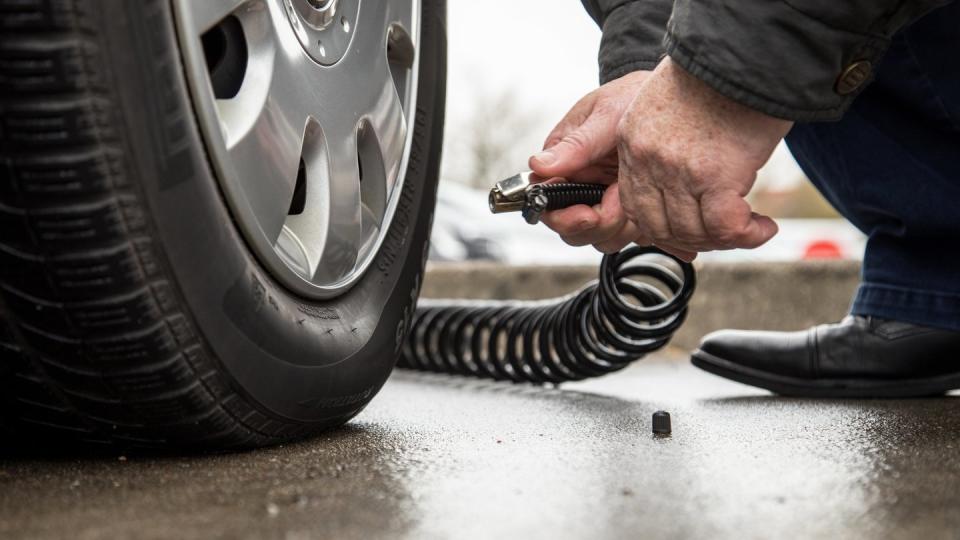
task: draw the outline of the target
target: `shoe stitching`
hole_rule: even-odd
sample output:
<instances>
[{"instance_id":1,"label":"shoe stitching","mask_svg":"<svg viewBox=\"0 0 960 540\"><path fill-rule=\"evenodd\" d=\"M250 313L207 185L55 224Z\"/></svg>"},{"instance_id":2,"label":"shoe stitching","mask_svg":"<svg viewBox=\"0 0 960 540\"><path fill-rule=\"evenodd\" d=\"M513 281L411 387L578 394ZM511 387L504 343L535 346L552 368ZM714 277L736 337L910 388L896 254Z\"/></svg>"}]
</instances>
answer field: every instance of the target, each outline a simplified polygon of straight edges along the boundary
<instances>
[{"instance_id":1,"label":"shoe stitching","mask_svg":"<svg viewBox=\"0 0 960 540\"><path fill-rule=\"evenodd\" d=\"M889 329L893 325L880 324L874 329L874 333L888 340L894 340L905 337L920 336L937 332L941 330L929 328L911 325L898 329Z\"/></svg>"}]
</instances>

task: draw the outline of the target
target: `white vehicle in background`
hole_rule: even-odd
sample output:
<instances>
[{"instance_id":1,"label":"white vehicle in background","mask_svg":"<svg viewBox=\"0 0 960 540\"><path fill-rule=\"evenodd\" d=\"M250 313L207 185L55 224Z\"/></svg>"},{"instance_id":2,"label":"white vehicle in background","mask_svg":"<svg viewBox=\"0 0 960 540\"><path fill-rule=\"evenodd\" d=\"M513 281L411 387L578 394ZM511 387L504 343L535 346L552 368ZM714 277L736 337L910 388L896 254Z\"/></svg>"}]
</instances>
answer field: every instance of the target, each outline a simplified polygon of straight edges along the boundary
<instances>
[{"instance_id":1,"label":"white vehicle in background","mask_svg":"<svg viewBox=\"0 0 960 540\"><path fill-rule=\"evenodd\" d=\"M491 214L488 209L488 192L449 182L441 182L431 241L431 259L436 261L493 260L514 265L596 265L602 256L593 249L569 246L560 240L558 236L543 225L529 226L516 214ZM792 261L818 259L861 259L865 243L864 235L843 219L779 219L780 231L773 239L759 249L709 252L700 255L699 261L744 262Z\"/></svg>"}]
</instances>

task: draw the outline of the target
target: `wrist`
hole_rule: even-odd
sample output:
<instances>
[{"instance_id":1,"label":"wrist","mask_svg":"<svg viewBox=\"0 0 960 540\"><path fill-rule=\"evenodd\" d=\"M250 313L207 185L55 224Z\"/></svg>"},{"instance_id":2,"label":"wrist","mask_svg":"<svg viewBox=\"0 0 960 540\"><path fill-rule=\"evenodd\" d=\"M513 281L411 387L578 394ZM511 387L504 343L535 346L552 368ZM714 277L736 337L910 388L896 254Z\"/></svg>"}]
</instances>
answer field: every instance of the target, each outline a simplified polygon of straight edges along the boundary
<instances>
[{"instance_id":1,"label":"wrist","mask_svg":"<svg viewBox=\"0 0 960 540\"><path fill-rule=\"evenodd\" d=\"M747 132L751 139L774 139L779 142L790 130L795 122L772 116L738 102L722 94L689 72L667 55L660 63L654 73L663 77L679 96L681 104L701 111L734 132Z\"/></svg>"}]
</instances>

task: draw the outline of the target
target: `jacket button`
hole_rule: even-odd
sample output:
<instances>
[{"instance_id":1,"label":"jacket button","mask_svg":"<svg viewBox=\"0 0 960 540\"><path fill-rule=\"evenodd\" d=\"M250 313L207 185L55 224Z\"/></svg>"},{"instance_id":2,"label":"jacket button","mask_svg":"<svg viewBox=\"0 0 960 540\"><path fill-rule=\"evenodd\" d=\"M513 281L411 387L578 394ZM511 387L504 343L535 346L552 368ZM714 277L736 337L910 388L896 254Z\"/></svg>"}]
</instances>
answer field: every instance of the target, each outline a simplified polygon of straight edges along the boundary
<instances>
[{"instance_id":1,"label":"jacket button","mask_svg":"<svg viewBox=\"0 0 960 540\"><path fill-rule=\"evenodd\" d=\"M835 91L840 95L847 95L853 93L865 83L871 74L872 66L870 62L866 60L860 60L849 65L841 74L838 78L835 84Z\"/></svg>"}]
</instances>

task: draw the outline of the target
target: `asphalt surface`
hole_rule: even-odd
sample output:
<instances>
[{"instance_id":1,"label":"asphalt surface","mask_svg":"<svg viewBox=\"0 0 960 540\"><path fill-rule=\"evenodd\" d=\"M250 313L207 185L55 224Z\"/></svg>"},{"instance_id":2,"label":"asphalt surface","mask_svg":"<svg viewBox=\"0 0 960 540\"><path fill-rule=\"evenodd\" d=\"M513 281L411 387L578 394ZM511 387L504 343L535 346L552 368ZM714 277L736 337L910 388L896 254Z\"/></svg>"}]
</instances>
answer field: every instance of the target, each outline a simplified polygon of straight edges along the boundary
<instances>
[{"instance_id":1,"label":"asphalt surface","mask_svg":"<svg viewBox=\"0 0 960 540\"><path fill-rule=\"evenodd\" d=\"M404 372L398 373L364 413L343 429L300 444L235 455L173 458L118 457L97 460L7 461L0 462L0 538L528 538L955 538L960 530L960 439L960 400L952 398L897 401L833 401L778 398L695 370L684 362L660 356L614 376L561 389L531 388ZM673 435L659 438L651 435L651 414L661 408L672 413Z\"/></svg>"}]
</instances>

